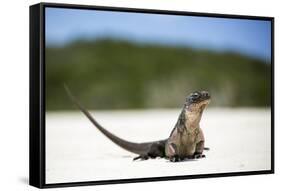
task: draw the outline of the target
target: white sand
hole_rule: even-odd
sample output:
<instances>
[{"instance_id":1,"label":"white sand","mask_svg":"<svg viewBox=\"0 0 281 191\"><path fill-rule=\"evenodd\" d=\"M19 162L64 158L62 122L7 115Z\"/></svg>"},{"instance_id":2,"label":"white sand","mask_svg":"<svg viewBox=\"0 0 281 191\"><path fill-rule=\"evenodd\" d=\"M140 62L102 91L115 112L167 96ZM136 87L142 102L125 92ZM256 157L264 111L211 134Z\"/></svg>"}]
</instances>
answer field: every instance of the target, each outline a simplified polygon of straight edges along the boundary
<instances>
[{"instance_id":1,"label":"white sand","mask_svg":"<svg viewBox=\"0 0 281 191\"><path fill-rule=\"evenodd\" d=\"M164 159L154 159L143 161L131 161L136 155L130 153L120 148L110 141L96 129L82 113L78 112L67 112L47 113L46 120L46 183L53 183L121 179L166 176L216 173L264 170L270 170L271 162L270 154L271 150L270 135L271 131L270 126L271 121L269 109L233 109L207 108L202 118L201 126L205 134L206 144L212 150L205 152L206 158L196 160L174 163L168 161ZM179 115L180 109L175 110L154 110L130 111L92 112L96 119L106 128L122 138L137 142L151 141L162 139L168 137Z\"/></svg>"}]
</instances>

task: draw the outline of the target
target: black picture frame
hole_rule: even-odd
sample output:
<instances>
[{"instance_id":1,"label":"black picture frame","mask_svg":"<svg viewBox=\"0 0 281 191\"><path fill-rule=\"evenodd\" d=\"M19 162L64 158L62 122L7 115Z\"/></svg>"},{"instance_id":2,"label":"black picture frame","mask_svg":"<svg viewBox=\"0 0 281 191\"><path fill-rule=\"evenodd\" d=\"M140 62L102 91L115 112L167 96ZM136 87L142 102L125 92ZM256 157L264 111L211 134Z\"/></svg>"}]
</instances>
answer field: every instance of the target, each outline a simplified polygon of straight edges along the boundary
<instances>
[{"instance_id":1,"label":"black picture frame","mask_svg":"<svg viewBox=\"0 0 281 191\"><path fill-rule=\"evenodd\" d=\"M207 178L216 177L239 176L247 175L270 174L274 173L274 17L266 17L242 15L219 14L176 11L164 10L143 9L112 7L95 6L51 3L40 3L35 5L30 6L30 83L30 118L29 141L29 184L39 188L47 188L92 185L109 184L124 183L139 182L156 181L162 181L184 179ZM127 12L150 13L157 14L180 15L204 17L229 18L234 18L256 20L265 20L271 22L271 44L272 48L271 55L271 169L267 170L242 172L233 172L209 174L203 174L179 176L144 178L130 179L97 181L77 182L46 184L45 179L45 98L45 8L47 7L78 9L92 10L115 11Z\"/></svg>"}]
</instances>

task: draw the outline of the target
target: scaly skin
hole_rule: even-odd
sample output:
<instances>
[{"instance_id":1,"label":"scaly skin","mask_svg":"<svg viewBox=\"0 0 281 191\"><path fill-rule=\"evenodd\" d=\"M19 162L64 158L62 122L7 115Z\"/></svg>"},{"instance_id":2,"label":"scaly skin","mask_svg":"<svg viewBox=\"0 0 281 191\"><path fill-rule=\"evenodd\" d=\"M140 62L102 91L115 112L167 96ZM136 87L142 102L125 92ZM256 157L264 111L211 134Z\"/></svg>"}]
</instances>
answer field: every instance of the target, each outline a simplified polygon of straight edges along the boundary
<instances>
[{"instance_id":1,"label":"scaly skin","mask_svg":"<svg viewBox=\"0 0 281 191\"><path fill-rule=\"evenodd\" d=\"M209 95L208 98L200 100L196 103L192 103L190 102L184 106L183 110L179 119L175 127L171 133L166 143L165 148L165 153L166 157L172 161L176 161L183 160L187 158L197 158L204 157L203 153L204 147L204 143L205 141L202 129L200 127L199 123L201 119L203 111L209 103L210 101Z\"/></svg>"},{"instance_id":2,"label":"scaly skin","mask_svg":"<svg viewBox=\"0 0 281 191\"><path fill-rule=\"evenodd\" d=\"M139 155L138 157L134 158L134 160L139 159L146 159L159 157L163 158L163 157L167 158L171 161L175 162L191 158L197 158L204 157L203 153L204 147L204 136L202 130L199 125L202 115L203 111L210 102L210 97L209 93L205 91L197 92L197 91L193 93L187 98L181 113L177 122L168 139L158 141L142 143L136 143L127 141L115 135L108 131L99 124L92 116L78 101L72 94L65 84L65 89L68 95L72 101L85 115L92 123L96 128L100 130L103 134L116 144L122 148L126 150Z\"/></svg>"}]
</instances>

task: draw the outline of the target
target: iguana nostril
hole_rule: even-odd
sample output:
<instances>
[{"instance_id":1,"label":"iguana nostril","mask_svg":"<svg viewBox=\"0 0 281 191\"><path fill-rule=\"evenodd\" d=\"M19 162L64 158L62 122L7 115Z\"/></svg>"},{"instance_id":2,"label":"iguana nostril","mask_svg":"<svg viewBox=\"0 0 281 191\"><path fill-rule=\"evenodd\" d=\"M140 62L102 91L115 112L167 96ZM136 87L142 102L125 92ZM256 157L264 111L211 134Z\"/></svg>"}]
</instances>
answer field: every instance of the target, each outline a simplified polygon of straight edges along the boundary
<instances>
[{"instance_id":1,"label":"iguana nostril","mask_svg":"<svg viewBox=\"0 0 281 191\"><path fill-rule=\"evenodd\" d=\"M210 97L210 94L208 92L204 92L202 93L204 97Z\"/></svg>"}]
</instances>

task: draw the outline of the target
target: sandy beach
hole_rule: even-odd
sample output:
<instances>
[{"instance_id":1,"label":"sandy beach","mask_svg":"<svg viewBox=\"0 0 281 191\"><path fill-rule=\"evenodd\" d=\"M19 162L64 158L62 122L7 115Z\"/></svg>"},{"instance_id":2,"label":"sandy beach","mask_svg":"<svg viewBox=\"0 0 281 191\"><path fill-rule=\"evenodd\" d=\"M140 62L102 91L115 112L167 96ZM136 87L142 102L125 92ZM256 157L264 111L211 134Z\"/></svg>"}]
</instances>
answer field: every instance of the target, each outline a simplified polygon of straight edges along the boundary
<instances>
[{"instance_id":1,"label":"sandy beach","mask_svg":"<svg viewBox=\"0 0 281 191\"><path fill-rule=\"evenodd\" d=\"M204 132L206 140L206 145L211 150L205 152L206 158L176 163L170 162L164 159L154 159L143 161L131 161L136 155L128 152L115 145L97 130L81 112L48 112L46 115L46 183L55 183L121 179L167 176L232 172L264 170L270 169L271 163L270 153L271 151L271 142L270 138L271 128L270 109L260 109L238 108L234 109L222 108L207 108L202 117L201 126ZM181 109L171 109L169 110L141 110L119 111L90 111L93 115L106 129L123 138L135 142L145 142L163 139L168 137L175 124Z\"/></svg>"}]
</instances>

